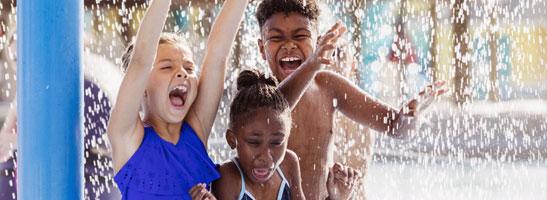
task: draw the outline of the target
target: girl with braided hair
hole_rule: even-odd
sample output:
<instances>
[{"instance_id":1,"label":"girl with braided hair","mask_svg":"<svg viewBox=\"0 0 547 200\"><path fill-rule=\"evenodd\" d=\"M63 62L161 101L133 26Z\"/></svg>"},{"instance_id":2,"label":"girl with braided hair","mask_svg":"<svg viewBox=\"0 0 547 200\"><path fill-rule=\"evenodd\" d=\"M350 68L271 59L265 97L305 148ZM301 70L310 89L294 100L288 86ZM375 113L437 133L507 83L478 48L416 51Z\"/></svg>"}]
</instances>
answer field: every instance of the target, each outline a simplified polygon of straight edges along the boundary
<instances>
[{"instance_id":1,"label":"girl with braided hair","mask_svg":"<svg viewBox=\"0 0 547 200\"><path fill-rule=\"evenodd\" d=\"M300 169L298 158L294 152L287 149L287 142L291 127L291 111L289 103L277 86L277 80L272 76L267 77L261 72L254 70L246 70L241 72L237 80L237 93L230 107L230 121L226 136L229 146L237 151L237 156L219 167L221 178L213 184L213 192L218 199L252 200L257 199L276 199L280 200L293 199L305 199L301 186ZM335 174L347 174L348 169L355 173L353 169L344 167L337 163L331 170L327 188L329 188L329 199L347 199L352 190L352 184L343 181L345 177L335 177ZM347 173L336 173L345 169Z\"/></svg>"}]
</instances>

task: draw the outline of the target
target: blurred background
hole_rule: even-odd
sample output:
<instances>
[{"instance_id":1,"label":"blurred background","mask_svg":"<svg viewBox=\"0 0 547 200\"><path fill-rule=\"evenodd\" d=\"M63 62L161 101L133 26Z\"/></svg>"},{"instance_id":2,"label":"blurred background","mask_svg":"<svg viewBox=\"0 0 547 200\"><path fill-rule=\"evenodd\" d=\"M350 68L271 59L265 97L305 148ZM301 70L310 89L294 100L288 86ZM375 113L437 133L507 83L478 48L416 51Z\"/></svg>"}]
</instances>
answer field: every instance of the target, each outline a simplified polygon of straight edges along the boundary
<instances>
[{"instance_id":1,"label":"blurred background","mask_svg":"<svg viewBox=\"0 0 547 200\"><path fill-rule=\"evenodd\" d=\"M402 140L393 139L356 124L339 114L335 120L336 141L332 161L344 162L366 174L354 195L354 199L547 199L547 1L543 0L382 0L319 0L321 13L319 27L321 34L339 19L349 28L337 52L337 64L329 69L341 73L371 95L398 108L426 85L441 80L447 81L451 92L438 100L422 114L416 135ZM113 175L105 131L109 112L121 81L120 57L126 45L134 36L148 2L143 0L85 0L84 28L85 32L85 91L85 163L86 199L119 199L119 194L112 180ZM259 1L253 1L247 10L234 47L225 84L225 95L221 104L208 151L215 162L221 162L236 154L227 147L224 137L235 79L240 70L250 68L270 70L259 56L257 44L259 29L254 14ZM206 38L223 1L214 0L174 0L165 31L183 34L194 53L194 60L199 61L204 51ZM0 122L4 122L16 93L16 57L12 43L16 40L16 2L12 0L0 0L0 113ZM15 159L0 164L0 200L16 199L15 184Z\"/></svg>"}]
</instances>

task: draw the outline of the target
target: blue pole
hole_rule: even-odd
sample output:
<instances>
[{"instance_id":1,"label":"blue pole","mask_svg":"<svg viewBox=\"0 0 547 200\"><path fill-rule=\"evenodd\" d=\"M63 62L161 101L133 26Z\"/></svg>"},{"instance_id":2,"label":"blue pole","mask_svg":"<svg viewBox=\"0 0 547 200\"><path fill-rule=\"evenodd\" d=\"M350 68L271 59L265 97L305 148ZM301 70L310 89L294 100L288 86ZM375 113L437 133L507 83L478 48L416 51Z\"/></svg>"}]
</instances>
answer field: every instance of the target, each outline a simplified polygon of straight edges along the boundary
<instances>
[{"instance_id":1,"label":"blue pole","mask_svg":"<svg viewBox=\"0 0 547 200\"><path fill-rule=\"evenodd\" d=\"M18 199L27 200L53 199L64 200L83 199L83 108L82 104L83 90L83 77L82 66L83 0L24 0L17 2L18 38L18 78L17 82L18 94L18 172L17 177Z\"/></svg>"}]
</instances>

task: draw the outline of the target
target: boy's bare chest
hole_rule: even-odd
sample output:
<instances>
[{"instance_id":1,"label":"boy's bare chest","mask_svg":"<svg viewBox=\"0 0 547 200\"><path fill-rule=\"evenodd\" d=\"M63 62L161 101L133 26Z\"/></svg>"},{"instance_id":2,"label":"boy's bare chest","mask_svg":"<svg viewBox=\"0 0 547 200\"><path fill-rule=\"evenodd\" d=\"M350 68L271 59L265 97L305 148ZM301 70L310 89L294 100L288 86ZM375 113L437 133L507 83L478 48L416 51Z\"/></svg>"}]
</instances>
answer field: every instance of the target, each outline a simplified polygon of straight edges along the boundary
<instances>
[{"instance_id":1,"label":"boy's bare chest","mask_svg":"<svg viewBox=\"0 0 547 200\"><path fill-rule=\"evenodd\" d=\"M332 98L318 90L313 90L315 91L305 93L295 108L292 113L293 121L289 145L294 146L297 145L302 147L312 145L323 149L329 143L332 137L332 127L334 108ZM294 145L291 145L291 143L298 143Z\"/></svg>"}]
</instances>

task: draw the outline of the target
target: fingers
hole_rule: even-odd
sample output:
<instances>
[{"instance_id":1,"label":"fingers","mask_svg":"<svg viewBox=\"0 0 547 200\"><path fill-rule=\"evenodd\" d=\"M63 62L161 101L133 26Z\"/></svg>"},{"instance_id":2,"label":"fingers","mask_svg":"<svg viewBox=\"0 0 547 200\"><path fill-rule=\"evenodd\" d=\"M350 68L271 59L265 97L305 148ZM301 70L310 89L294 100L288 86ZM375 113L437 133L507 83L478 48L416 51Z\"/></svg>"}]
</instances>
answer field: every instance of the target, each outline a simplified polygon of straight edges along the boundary
<instances>
[{"instance_id":1,"label":"fingers","mask_svg":"<svg viewBox=\"0 0 547 200\"><path fill-rule=\"evenodd\" d=\"M325 53L321 53L324 55L320 55L319 60L321 64L325 64L327 65L334 64L334 60L329 57L325 56ZM321 52L326 52L330 50L336 49L335 44L334 44L329 43L318 47L318 51Z\"/></svg>"},{"instance_id":2,"label":"fingers","mask_svg":"<svg viewBox=\"0 0 547 200\"><path fill-rule=\"evenodd\" d=\"M446 86L446 81L439 81L425 87L425 89L420 92L418 98L416 99L411 100L407 105L409 111L404 113L412 116L416 116L418 114L415 112L419 112L423 110L429 106L437 97L442 95L448 92L449 90Z\"/></svg>"},{"instance_id":3,"label":"fingers","mask_svg":"<svg viewBox=\"0 0 547 200\"><path fill-rule=\"evenodd\" d=\"M336 43L339 37L343 35L347 30L348 29L344 26L343 26L341 22L337 22L334 26L329 29L323 36L319 37L318 41L318 45L323 45L329 43Z\"/></svg>"},{"instance_id":4,"label":"fingers","mask_svg":"<svg viewBox=\"0 0 547 200\"><path fill-rule=\"evenodd\" d=\"M327 179L327 188L330 188L328 187L334 185L334 174L333 176L334 172L332 167L328 169L330 170L329 171Z\"/></svg>"},{"instance_id":5,"label":"fingers","mask_svg":"<svg viewBox=\"0 0 547 200\"><path fill-rule=\"evenodd\" d=\"M338 22L332 27L322 36L320 38L318 41L318 45L321 45L329 43L336 43L339 37L344 34L347 30L347 28L340 23L342 22Z\"/></svg>"},{"instance_id":6,"label":"fingers","mask_svg":"<svg viewBox=\"0 0 547 200\"><path fill-rule=\"evenodd\" d=\"M207 192L204 197L204 200L216 200L216 197L213 196L215 195L211 194L213 193Z\"/></svg>"},{"instance_id":7,"label":"fingers","mask_svg":"<svg viewBox=\"0 0 547 200\"><path fill-rule=\"evenodd\" d=\"M317 46L314 52L314 54L311 58L314 62L319 61L320 64L330 65L335 64L335 60L330 57L328 52L332 51L332 50L336 49L336 44L338 39L342 34L346 32L346 28L342 24L341 22L338 22L330 28L326 33L318 38L317 42Z\"/></svg>"},{"instance_id":8,"label":"fingers","mask_svg":"<svg viewBox=\"0 0 547 200\"><path fill-rule=\"evenodd\" d=\"M344 166L339 163L335 163L333 167L333 172L334 178L342 182L346 182L347 180L347 172Z\"/></svg>"},{"instance_id":9,"label":"fingers","mask_svg":"<svg viewBox=\"0 0 547 200\"><path fill-rule=\"evenodd\" d=\"M349 179L350 186L353 187L359 179L360 179L361 175L359 171L354 169L350 167L348 167L348 174L350 174L351 175Z\"/></svg>"},{"instance_id":10,"label":"fingers","mask_svg":"<svg viewBox=\"0 0 547 200\"><path fill-rule=\"evenodd\" d=\"M189 193L193 200L212 199L214 199L214 197L206 188L205 184L201 183L200 183L190 189Z\"/></svg>"}]
</instances>

